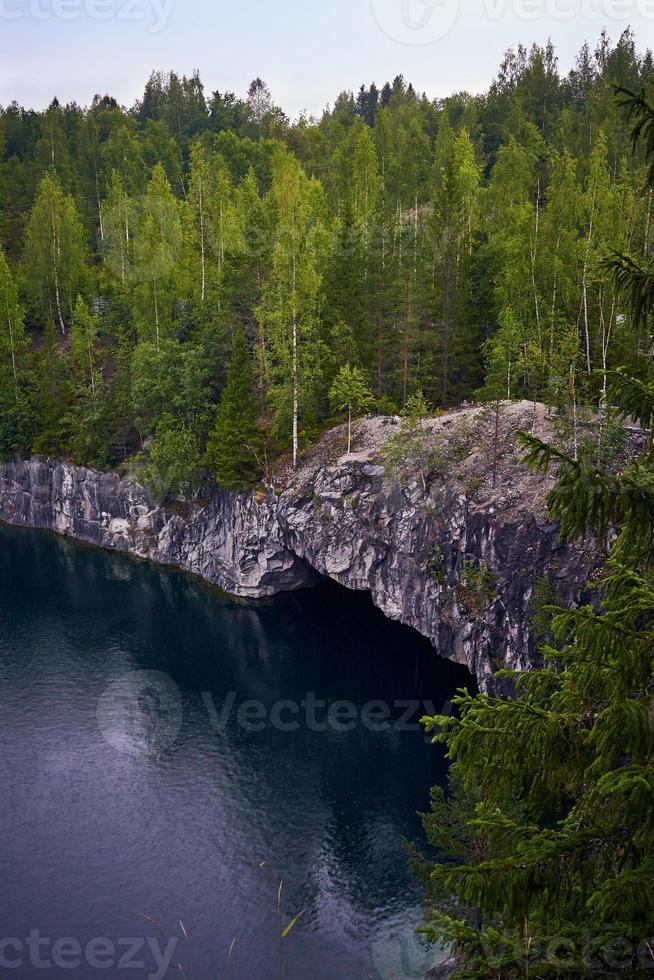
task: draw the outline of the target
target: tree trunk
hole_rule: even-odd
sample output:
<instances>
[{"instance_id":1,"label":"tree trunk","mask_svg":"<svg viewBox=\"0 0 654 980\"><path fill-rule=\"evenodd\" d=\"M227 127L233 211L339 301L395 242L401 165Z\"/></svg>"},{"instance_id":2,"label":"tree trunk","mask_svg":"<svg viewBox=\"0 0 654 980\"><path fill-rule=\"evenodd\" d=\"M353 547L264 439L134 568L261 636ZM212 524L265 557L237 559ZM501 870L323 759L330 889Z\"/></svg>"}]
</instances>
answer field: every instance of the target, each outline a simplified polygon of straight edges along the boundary
<instances>
[{"instance_id":1,"label":"tree trunk","mask_svg":"<svg viewBox=\"0 0 654 980\"><path fill-rule=\"evenodd\" d=\"M202 191L202 182L200 178L199 187L199 205L200 227L201 272L201 302L204 306L205 298L206 279L205 264L205 248L204 225L203 200Z\"/></svg>"},{"instance_id":2,"label":"tree trunk","mask_svg":"<svg viewBox=\"0 0 654 980\"><path fill-rule=\"evenodd\" d=\"M96 191L96 196L98 211L100 236L101 242L104 242L104 227L102 209L97 166L97 160L95 150L93 150L93 163Z\"/></svg>"},{"instance_id":3,"label":"tree trunk","mask_svg":"<svg viewBox=\"0 0 654 980\"><path fill-rule=\"evenodd\" d=\"M11 313L7 304L7 312L10 347L11 358L16 400L18 400L19 395L18 388L18 384L17 369L15 351L12 320Z\"/></svg>"},{"instance_id":4,"label":"tree trunk","mask_svg":"<svg viewBox=\"0 0 654 980\"><path fill-rule=\"evenodd\" d=\"M578 436L577 413L576 385L575 380L575 371L574 364L572 364L570 369L571 375L571 384L573 408L573 429L574 451L574 459L578 460Z\"/></svg>"},{"instance_id":5,"label":"tree trunk","mask_svg":"<svg viewBox=\"0 0 654 980\"><path fill-rule=\"evenodd\" d=\"M159 322L158 299L156 282L157 281L153 282L154 298L155 323L156 337L156 344L158 350L160 345Z\"/></svg>"},{"instance_id":6,"label":"tree trunk","mask_svg":"<svg viewBox=\"0 0 654 980\"><path fill-rule=\"evenodd\" d=\"M535 271L537 252L539 228L540 202L540 179L538 182L536 206L534 238L531 250L531 280L534 297L535 313L539 342L539 348L542 352L542 338L541 331L540 310Z\"/></svg>"},{"instance_id":7,"label":"tree trunk","mask_svg":"<svg viewBox=\"0 0 654 980\"><path fill-rule=\"evenodd\" d=\"M451 292L451 265L450 244L448 240L447 245L446 259L444 265L444 294L443 339L441 361L442 370L441 385L441 392L442 404L445 406L448 400L449 384L449 357L450 335L450 314Z\"/></svg>"},{"instance_id":8,"label":"tree trunk","mask_svg":"<svg viewBox=\"0 0 654 980\"><path fill-rule=\"evenodd\" d=\"M298 448L298 336L297 320L296 297L296 258L294 254L293 259L292 309L292 379L293 401L293 431L292 435L293 445L293 468L297 468Z\"/></svg>"},{"instance_id":9,"label":"tree trunk","mask_svg":"<svg viewBox=\"0 0 654 980\"><path fill-rule=\"evenodd\" d=\"M587 366L588 374L592 372L590 345L587 286L587 275L594 224L595 198L595 191L594 191L591 211L587 244L585 253L582 277L582 310L584 318L584 328Z\"/></svg>"},{"instance_id":10,"label":"tree trunk","mask_svg":"<svg viewBox=\"0 0 654 980\"><path fill-rule=\"evenodd\" d=\"M61 306L58 268L59 246L58 238L56 228L56 221L53 207L51 207L52 235L53 261L53 266L55 293L55 297L57 316L62 334L65 334L65 324L63 318Z\"/></svg>"},{"instance_id":11,"label":"tree trunk","mask_svg":"<svg viewBox=\"0 0 654 980\"><path fill-rule=\"evenodd\" d=\"M91 388L93 397L95 398L96 392L95 380L93 366L92 350L92 346L90 337L87 332L87 350L89 366Z\"/></svg>"},{"instance_id":12,"label":"tree trunk","mask_svg":"<svg viewBox=\"0 0 654 980\"><path fill-rule=\"evenodd\" d=\"M600 313L603 380L599 406L599 414L600 418L598 448L602 446L608 418L608 384L607 380L608 358L616 301L615 295L613 295L608 326L604 314L604 305L603 294L600 298Z\"/></svg>"}]
</instances>

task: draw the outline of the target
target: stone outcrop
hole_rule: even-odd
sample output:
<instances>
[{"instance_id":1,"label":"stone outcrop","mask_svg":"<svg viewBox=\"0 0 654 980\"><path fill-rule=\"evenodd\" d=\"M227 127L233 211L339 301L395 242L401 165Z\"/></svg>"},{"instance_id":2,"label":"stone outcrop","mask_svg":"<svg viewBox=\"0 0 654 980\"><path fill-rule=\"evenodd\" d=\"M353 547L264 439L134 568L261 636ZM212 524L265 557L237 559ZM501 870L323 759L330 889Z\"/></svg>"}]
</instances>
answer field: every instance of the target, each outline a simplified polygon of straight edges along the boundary
<instances>
[{"instance_id":1,"label":"stone outcrop","mask_svg":"<svg viewBox=\"0 0 654 980\"><path fill-rule=\"evenodd\" d=\"M40 457L0 463L0 519L11 524L48 529L91 544L178 567L202 577L232 594L253 599L308 586L325 575L351 589L369 590L376 605L389 617L406 623L430 639L439 654L467 665L483 688L492 688L493 672L500 666L525 668L537 660L537 644L530 632L534 589L539 580L564 603L578 600L595 559L562 543L543 502L550 481L528 474L521 465L515 441L516 429L530 425L547 436L547 424L543 411L534 420L532 407L524 403L503 410L496 490L490 485L492 421L484 411L469 409L426 424L443 447L443 462L424 488L420 478L403 487L386 477L380 462L380 446L397 428L397 420L369 419L358 422L353 454L343 458L342 430L333 430L310 453L297 473L281 478L277 486L256 494L237 494L209 484L192 499L158 506L142 486L118 476Z\"/></svg>"}]
</instances>

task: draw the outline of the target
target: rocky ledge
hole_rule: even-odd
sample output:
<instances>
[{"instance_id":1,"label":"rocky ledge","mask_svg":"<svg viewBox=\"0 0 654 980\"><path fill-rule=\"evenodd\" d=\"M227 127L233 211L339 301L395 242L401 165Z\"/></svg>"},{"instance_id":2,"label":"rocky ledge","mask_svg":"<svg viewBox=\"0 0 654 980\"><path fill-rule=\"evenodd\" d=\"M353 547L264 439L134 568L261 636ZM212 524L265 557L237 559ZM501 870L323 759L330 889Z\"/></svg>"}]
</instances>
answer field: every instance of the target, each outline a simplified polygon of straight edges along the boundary
<instances>
[{"instance_id":1,"label":"rocky ledge","mask_svg":"<svg viewBox=\"0 0 654 980\"><path fill-rule=\"evenodd\" d=\"M419 477L405 486L386 476L380 462L381 446L398 425L397 419L364 419L355 424L353 452L345 457L343 429L332 429L305 457L296 473L280 474L273 487L253 494L238 494L207 485L191 500L158 506L143 487L112 473L100 472L41 457L0 463L0 519L10 524L49 529L75 539L180 568L199 575L231 594L254 599L311 585L325 575L351 589L370 591L374 603L389 617L409 625L430 639L439 654L468 666L484 689L492 688L493 672L504 666L522 669L538 662L537 643L530 626L537 592L566 603L579 600L596 559L592 553L572 548L560 541L557 527L548 517L544 499L551 479L530 475L521 464L515 432L524 427L546 438L552 435L544 409L524 402L502 406L496 489L492 485L494 420L488 410L469 408L423 423L440 448L441 464L435 464L425 486Z\"/></svg>"}]
</instances>

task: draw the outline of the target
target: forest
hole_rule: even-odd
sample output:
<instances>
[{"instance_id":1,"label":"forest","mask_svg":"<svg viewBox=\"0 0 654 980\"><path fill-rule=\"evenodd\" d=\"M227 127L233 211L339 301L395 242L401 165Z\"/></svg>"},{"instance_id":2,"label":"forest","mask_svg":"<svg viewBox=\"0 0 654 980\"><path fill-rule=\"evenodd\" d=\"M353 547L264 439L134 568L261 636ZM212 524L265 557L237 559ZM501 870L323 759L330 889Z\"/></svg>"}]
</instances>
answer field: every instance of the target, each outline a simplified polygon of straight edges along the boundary
<instances>
[{"instance_id":1,"label":"forest","mask_svg":"<svg viewBox=\"0 0 654 980\"><path fill-rule=\"evenodd\" d=\"M403 78L342 93L319 119L287 119L259 77L242 100L231 92L206 94L199 75L153 74L132 109L99 95L88 108L54 102L41 114L11 103L0 113L0 456L45 454L136 476L162 499L191 491L208 475L234 491L271 482L272 466L292 464L326 427L365 412L405 415L394 445L406 470L409 422L471 400L495 403L520 397L545 403L568 428L560 446L520 433L526 464L540 474L555 471L547 505L563 539L593 542L599 565L579 607L557 609L556 570L541 583L537 655L530 670L514 673L497 664L489 693L458 692L452 713L422 720L448 753L449 787L435 787L423 821L428 845L409 848L412 867L425 886L424 938L452 952L461 979L652 976L654 912L654 379L652 372L654 135L654 60L626 30L614 45L603 32L594 48L584 44L570 73L562 75L552 46L510 49L487 93L431 100ZM642 453L608 454L611 418L620 430L627 420L645 441ZM580 418L597 435L589 452L577 440ZM474 585L487 608L484 564L479 562ZM417 482L419 466L410 465L404 483Z\"/></svg>"},{"instance_id":2,"label":"forest","mask_svg":"<svg viewBox=\"0 0 654 980\"><path fill-rule=\"evenodd\" d=\"M99 95L88 108L53 101L42 113L12 103L0 111L0 454L42 453L137 474L163 495L188 491L207 472L228 488L241 489L268 478L272 461L296 456L327 426L353 412L398 413L414 395L438 410L469 399L529 397L567 411L606 404L606 372L619 365L638 375L650 354L651 338L621 295L605 260L612 250L639 260L651 250L653 214L644 148L631 142L629 121L615 97L616 85L636 92L654 85L652 52L639 53L629 30L615 44L603 33L594 48L584 44L570 73L561 75L553 46L510 49L487 93L431 100L400 76L389 83L342 92L320 117L288 120L261 79L254 79L244 99L230 92L206 94L199 75L153 74L133 108Z\"/></svg>"}]
</instances>

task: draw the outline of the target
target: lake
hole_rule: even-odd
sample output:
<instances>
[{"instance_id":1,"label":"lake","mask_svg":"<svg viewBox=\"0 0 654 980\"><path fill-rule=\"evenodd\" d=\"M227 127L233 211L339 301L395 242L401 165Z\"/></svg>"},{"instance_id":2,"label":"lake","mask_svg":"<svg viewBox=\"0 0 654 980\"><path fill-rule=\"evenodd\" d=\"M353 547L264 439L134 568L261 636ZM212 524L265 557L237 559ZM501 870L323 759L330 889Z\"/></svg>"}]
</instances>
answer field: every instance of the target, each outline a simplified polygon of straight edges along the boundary
<instances>
[{"instance_id":1,"label":"lake","mask_svg":"<svg viewBox=\"0 0 654 980\"><path fill-rule=\"evenodd\" d=\"M469 682L467 671L441 659L415 631L387 621L366 596L330 584L256 603L230 599L182 573L79 546L48 533L0 528L0 975L19 978L176 977L199 980L279 978L282 958L285 979L420 978L436 958L413 939L422 897L409 872L401 841L423 841L418 811L427 808L430 785L443 782L447 771L442 749L429 744L416 721L430 710L439 711L457 687ZM281 943L280 932L300 912L301 916Z\"/></svg>"}]
</instances>

